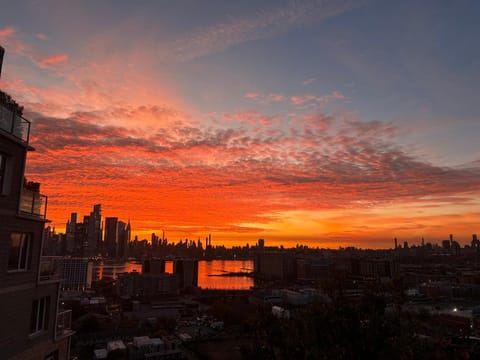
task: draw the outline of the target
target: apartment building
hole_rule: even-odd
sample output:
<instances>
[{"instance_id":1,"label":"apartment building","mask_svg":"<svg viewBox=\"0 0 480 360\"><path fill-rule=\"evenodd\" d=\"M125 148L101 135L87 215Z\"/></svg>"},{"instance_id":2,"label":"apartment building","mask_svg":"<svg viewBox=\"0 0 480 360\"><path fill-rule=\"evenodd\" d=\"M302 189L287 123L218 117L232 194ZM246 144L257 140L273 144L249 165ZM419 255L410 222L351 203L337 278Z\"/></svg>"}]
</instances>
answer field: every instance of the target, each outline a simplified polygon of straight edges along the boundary
<instances>
[{"instance_id":1,"label":"apartment building","mask_svg":"<svg viewBox=\"0 0 480 360\"><path fill-rule=\"evenodd\" d=\"M43 233L46 221L47 197L40 193L40 184L27 181L24 175L27 153L34 150L29 144L31 123L22 116L23 109L8 95L0 90L0 355L1 359L44 360L69 359L69 346L72 333L70 329L71 311L60 311L59 306L60 278L41 276L41 269L48 268L42 259L41 254ZM4 52L0 46L0 55Z\"/></svg>"}]
</instances>

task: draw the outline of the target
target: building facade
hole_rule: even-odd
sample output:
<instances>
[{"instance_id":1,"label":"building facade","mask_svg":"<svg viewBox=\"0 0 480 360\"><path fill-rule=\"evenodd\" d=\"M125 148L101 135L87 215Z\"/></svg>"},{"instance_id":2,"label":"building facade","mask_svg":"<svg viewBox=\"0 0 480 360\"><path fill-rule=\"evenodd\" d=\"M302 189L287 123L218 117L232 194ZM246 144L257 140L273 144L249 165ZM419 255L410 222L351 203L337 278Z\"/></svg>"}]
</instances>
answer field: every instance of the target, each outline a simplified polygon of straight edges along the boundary
<instances>
[{"instance_id":1,"label":"building facade","mask_svg":"<svg viewBox=\"0 0 480 360\"><path fill-rule=\"evenodd\" d=\"M40 184L25 181L24 174L27 152L34 150L29 144L30 122L22 117L22 108L9 96L0 90L0 358L5 359L68 359L71 332L69 328L70 311L59 312L58 302L61 279L44 279L40 277L42 241L46 218L47 197L40 194Z\"/></svg>"}]
</instances>

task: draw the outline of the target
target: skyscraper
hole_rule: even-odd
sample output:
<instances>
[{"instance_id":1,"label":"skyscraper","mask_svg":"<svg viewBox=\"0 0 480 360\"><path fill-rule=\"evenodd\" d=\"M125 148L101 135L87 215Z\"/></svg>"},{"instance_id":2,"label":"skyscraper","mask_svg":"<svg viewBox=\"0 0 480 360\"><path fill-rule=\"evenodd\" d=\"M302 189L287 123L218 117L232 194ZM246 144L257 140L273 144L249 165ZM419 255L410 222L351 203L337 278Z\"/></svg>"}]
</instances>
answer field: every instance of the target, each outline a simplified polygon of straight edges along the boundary
<instances>
[{"instance_id":1,"label":"skyscraper","mask_svg":"<svg viewBox=\"0 0 480 360\"><path fill-rule=\"evenodd\" d=\"M105 222L105 246L109 257L113 258L117 258L117 250L119 239L119 223L117 217L106 217Z\"/></svg>"},{"instance_id":2,"label":"skyscraper","mask_svg":"<svg viewBox=\"0 0 480 360\"><path fill-rule=\"evenodd\" d=\"M118 223L118 242L117 257L120 258L124 259L128 258L129 254L129 248L131 237L131 228L130 221L127 223L120 221Z\"/></svg>"},{"instance_id":3,"label":"skyscraper","mask_svg":"<svg viewBox=\"0 0 480 360\"><path fill-rule=\"evenodd\" d=\"M74 250L75 246L75 237L77 221L77 213L71 213L71 216L66 225L66 246L65 246L67 255L68 254L72 254Z\"/></svg>"},{"instance_id":4,"label":"skyscraper","mask_svg":"<svg viewBox=\"0 0 480 360\"><path fill-rule=\"evenodd\" d=\"M93 256L98 254L100 250L102 241L102 231L103 233L101 218L102 220L101 213L101 204L97 204L93 206L93 210L90 214L88 221L87 242L87 256Z\"/></svg>"},{"instance_id":5,"label":"skyscraper","mask_svg":"<svg viewBox=\"0 0 480 360\"><path fill-rule=\"evenodd\" d=\"M174 261L173 266L173 272L177 277L178 284L179 288L183 290L188 288L197 287L198 285L198 260L190 259L180 259Z\"/></svg>"}]
</instances>

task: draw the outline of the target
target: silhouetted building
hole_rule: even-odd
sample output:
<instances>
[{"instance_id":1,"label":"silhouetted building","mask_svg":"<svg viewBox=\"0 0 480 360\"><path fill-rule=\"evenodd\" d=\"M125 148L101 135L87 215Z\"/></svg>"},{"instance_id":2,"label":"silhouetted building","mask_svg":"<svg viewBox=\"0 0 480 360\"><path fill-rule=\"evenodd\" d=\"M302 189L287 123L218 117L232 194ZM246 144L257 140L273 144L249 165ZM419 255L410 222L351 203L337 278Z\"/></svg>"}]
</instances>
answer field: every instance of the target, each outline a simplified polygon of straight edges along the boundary
<instances>
[{"instance_id":1,"label":"silhouetted building","mask_svg":"<svg viewBox=\"0 0 480 360\"><path fill-rule=\"evenodd\" d=\"M66 248L65 249L66 243L66 238L65 234L60 233L56 233L55 229L49 226L44 229L42 255L47 256L57 256L65 254Z\"/></svg>"},{"instance_id":2,"label":"silhouetted building","mask_svg":"<svg viewBox=\"0 0 480 360\"><path fill-rule=\"evenodd\" d=\"M159 244L159 237L154 233L152 233L151 236L151 240L152 248L157 248Z\"/></svg>"},{"instance_id":3,"label":"silhouetted building","mask_svg":"<svg viewBox=\"0 0 480 360\"><path fill-rule=\"evenodd\" d=\"M477 237L477 234L472 234L472 236L471 247L476 249L478 250L480 246L480 242Z\"/></svg>"},{"instance_id":4,"label":"silhouetted building","mask_svg":"<svg viewBox=\"0 0 480 360\"><path fill-rule=\"evenodd\" d=\"M254 257L254 269L255 275L261 278L269 280L293 280L296 276L296 262L294 254L286 251L258 251Z\"/></svg>"},{"instance_id":5,"label":"silhouetted building","mask_svg":"<svg viewBox=\"0 0 480 360\"><path fill-rule=\"evenodd\" d=\"M153 274L155 275L165 273L166 264L164 259L147 259L143 261L142 266L142 273L146 274L147 273Z\"/></svg>"},{"instance_id":6,"label":"silhouetted building","mask_svg":"<svg viewBox=\"0 0 480 360\"><path fill-rule=\"evenodd\" d=\"M75 241L74 254L80 256L88 256L88 236L87 238L88 230L88 221L89 217L85 215L82 223L76 223L75 228Z\"/></svg>"},{"instance_id":7,"label":"silhouetted building","mask_svg":"<svg viewBox=\"0 0 480 360\"><path fill-rule=\"evenodd\" d=\"M394 260L384 259L351 259L351 274L357 276L379 280L383 278L394 278L399 272L399 266L398 262Z\"/></svg>"},{"instance_id":8,"label":"silhouetted building","mask_svg":"<svg viewBox=\"0 0 480 360\"><path fill-rule=\"evenodd\" d=\"M179 260L175 260L173 264L173 272L177 277L179 289L185 289L199 286L198 285L198 260L188 259L183 259Z\"/></svg>"},{"instance_id":9,"label":"silhouetted building","mask_svg":"<svg viewBox=\"0 0 480 360\"><path fill-rule=\"evenodd\" d=\"M296 263L297 271L297 279L302 280L310 280L326 278L329 276L330 272L329 264L323 259L311 258L300 258L302 259L297 259Z\"/></svg>"},{"instance_id":10,"label":"silhouetted building","mask_svg":"<svg viewBox=\"0 0 480 360\"><path fill-rule=\"evenodd\" d=\"M93 210L88 218L87 243L87 256L93 256L98 254L100 250L101 246L102 238L102 228L101 205L97 204L93 206Z\"/></svg>"},{"instance_id":11,"label":"silhouetted building","mask_svg":"<svg viewBox=\"0 0 480 360\"><path fill-rule=\"evenodd\" d=\"M131 230L130 221L126 223L122 221L118 221L118 240L117 257L123 259L125 259L129 257L129 249L131 237Z\"/></svg>"},{"instance_id":12,"label":"silhouetted building","mask_svg":"<svg viewBox=\"0 0 480 360\"><path fill-rule=\"evenodd\" d=\"M77 226L77 213L71 213L71 216L66 225L66 239L65 250L67 254L71 254L74 252L75 246L76 224Z\"/></svg>"},{"instance_id":13,"label":"silhouetted building","mask_svg":"<svg viewBox=\"0 0 480 360\"><path fill-rule=\"evenodd\" d=\"M442 248L446 250L450 250L451 246L451 241L449 240L443 240L442 243Z\"/></svg>"},{"instance_id":14,"label":"silhouetted building","mask_svg":"<svg viewBox=\"0 0 480 360\"><path fill-rule=\"evenodd\" d=\"M117 258L117 248L119 240L118 227L119 229L118 218L116 217L105 217L105 235L104 237L106 250L109 257L113 258Z\"/></svg>"},{"instance_id":15,"label":"silhouetted building","mask_svg":"<svg viewBox=\"0 0 480 360\"><path fill-rule=\"evenodd\" d=\"M156 274L141 274L137 272L132 272L126 273L119 274L116 283L117 294L121 297L126 298L132 298L130 297L148 299L154 297L164 295L174 295L178 294L177 276L168 273Z\"/></svg>"}]
</instances>

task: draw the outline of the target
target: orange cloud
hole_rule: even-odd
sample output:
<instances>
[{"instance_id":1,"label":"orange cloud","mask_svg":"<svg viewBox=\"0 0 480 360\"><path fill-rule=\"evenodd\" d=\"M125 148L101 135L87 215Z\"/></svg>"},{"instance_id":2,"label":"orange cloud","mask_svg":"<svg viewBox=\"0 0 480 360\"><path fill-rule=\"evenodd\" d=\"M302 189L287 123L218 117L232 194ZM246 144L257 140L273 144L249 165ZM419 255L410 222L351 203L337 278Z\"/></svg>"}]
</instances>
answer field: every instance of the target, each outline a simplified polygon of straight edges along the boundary
<instances>
[{"instance_id":1,"label":"orange cloud","mask_svg":"<svg viewBox=\"0 0 480 360\"><path fill-rule=\"evenodd\" d=\"M233 120L240 119L240 127L204 128L180 123L151 131L99 123L98 114L78 113L69 119L34 116L32 143L38 150L31 155L28 165L28 175L43 183L44 190L49 196L49 216L58 224L64 223L71 211L87 213L93 203L103 203L106 215L132 219L138 232L167 230L175 237L196 237L208 230L231 240L263 237L285 241L286 235L317 243L324 241L341 244L360 243L369 239L370 243L379 245L395 233L398 237L422 231L439 235L447 229L433 229L434 220L439 219L464 233L469 223L466 217L461 218L461 225L445 221L449 214L430 209L426 217L418 216L415 221L408 216L408 210L396 215L371 212L396 204L413 204L418 209L439 205L441 209L462 205L461 213L466 214L474 208L480 191L478 168L448 168L431 165L412 156L389 140L396 133L390 124L377 121L363 122L350 119L338 119L318 113L299 118L294 133L278 124L285 119L278 117L275 124L264 122L259 132L258 122L263 116L258 113L234 114L227 116ZM305 214L321 212L331 215L300 222L294 213L300 210ZM353 210L357 210L351 217L338 215Z\"/></svg>"}]
</instances>

